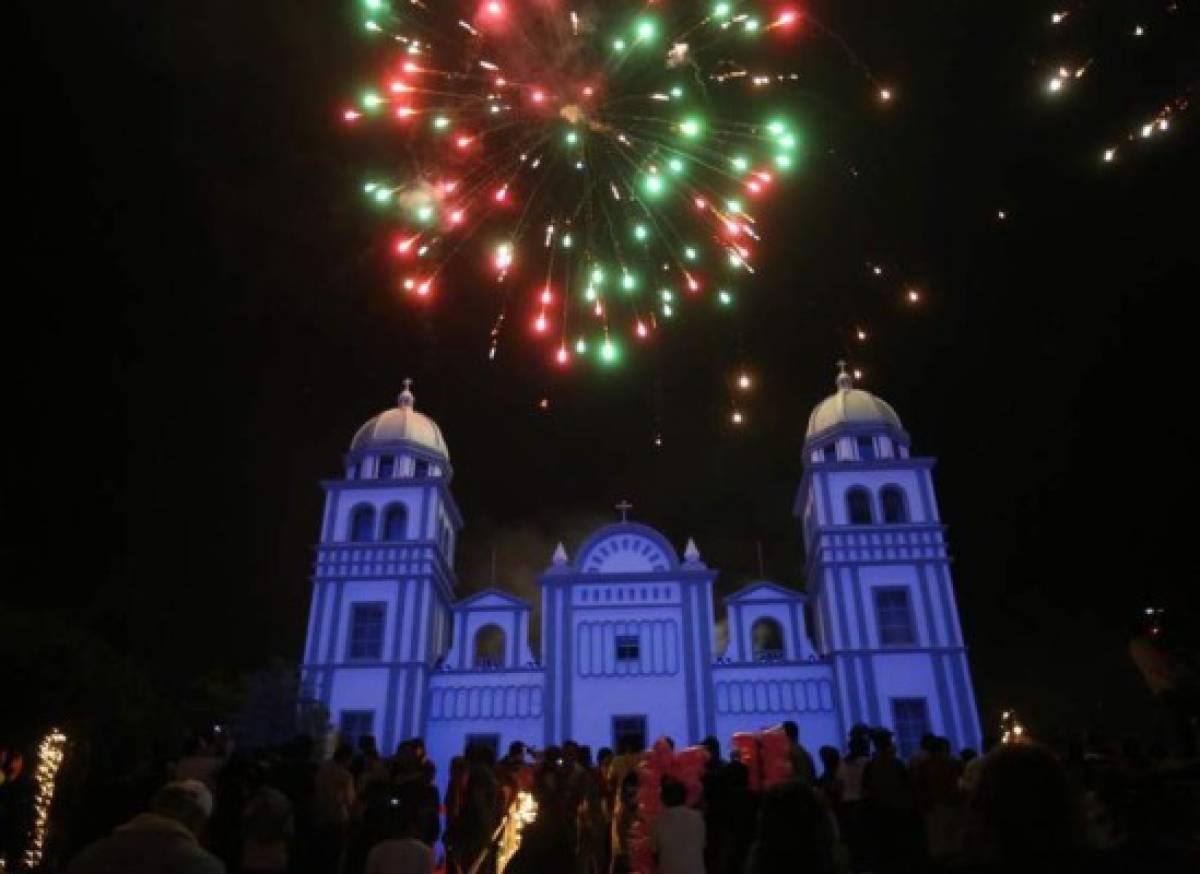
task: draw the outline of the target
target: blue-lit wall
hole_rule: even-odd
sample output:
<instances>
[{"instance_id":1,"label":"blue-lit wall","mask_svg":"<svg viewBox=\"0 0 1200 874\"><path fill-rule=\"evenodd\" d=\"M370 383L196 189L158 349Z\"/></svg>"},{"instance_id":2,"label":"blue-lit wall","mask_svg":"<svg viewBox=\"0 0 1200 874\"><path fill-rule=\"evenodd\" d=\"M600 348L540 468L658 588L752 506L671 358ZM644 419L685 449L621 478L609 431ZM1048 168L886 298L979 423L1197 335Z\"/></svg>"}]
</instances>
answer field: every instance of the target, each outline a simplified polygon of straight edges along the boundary
<instances>
[{"instance_id":1,"label":"blue-lit wall","mask_svg":"<svg viewBox=\"0 0 1200 874\"><path fill-rule=\"evenodd\" d=\"M898 702L924 701L928 730L947 737L955 748L980 746L979 721L953 589L948 552L932 484L933 459L910 457L908 435L894 427L875 425L842 425L806 439L806 469L795 504L806 542L808 591L813 601L820 655L831 664L842 727L859 723L892 726ZM881 590L902 593L908 610L907 633L902 640L886 640L881 628L878 601ZM852 489L866 495L870 521L851 519L849 496ZM888 519L883 503L885 489L901 497L899 517Z\"/></svg>"},{"instance_id":2,"label":"blue-lit wall","mask_svg":"<svg viewBox=\"0 0 1200 874\"><path fill-rule=\"evenodd\" d=\"M889 425L840 424L805 440L805 473L795 502L807 552L807 593L761 580L724 599L725 644L718 650L713 586L716 576L690 541L682 557L662 534L641 524L622 522L600 528L578 547L573 559L560 549L541 578L540 652L530 650L531 605L503 592L488 590L461 601L454 595L453 548L462 522L449 490L449 462L404 444L385 447L397 460L388 479L377 478L370 449L348 459L346 479L325 482L326 506L317 554L304 665L306 686L329 708L335 728L347 712L370 715L370 727L386 751L406 737L423 736L442 777L471 737L495 739L501 752L515 739L537 746L573 739L595 749L615 746L614 718L643 718L648 742L664 734L685 746L714 733L726 746L732 733L795 720L806 746L840 746L854 723L892 726L902 704L912 735L914 712L957 747L980 745L980 730L944 537L932 486L933 459L910 457L908 435ZM404 540L350 542L354 509L368 504L381 513L399 501L410 509ZM364 603L383 604L386 619L379 658L350 658L352 607ZM870 521L850 519L846 495L857 488L869 497ZM485 632L500 644L483 660L475 643ZM893 515L899 505L902 518L885 518L884 491L890 489ZM893 605L884 627L880 605L883 595ZM414 476L417 456L426 475Z\"/></svg>"}]
</instances>

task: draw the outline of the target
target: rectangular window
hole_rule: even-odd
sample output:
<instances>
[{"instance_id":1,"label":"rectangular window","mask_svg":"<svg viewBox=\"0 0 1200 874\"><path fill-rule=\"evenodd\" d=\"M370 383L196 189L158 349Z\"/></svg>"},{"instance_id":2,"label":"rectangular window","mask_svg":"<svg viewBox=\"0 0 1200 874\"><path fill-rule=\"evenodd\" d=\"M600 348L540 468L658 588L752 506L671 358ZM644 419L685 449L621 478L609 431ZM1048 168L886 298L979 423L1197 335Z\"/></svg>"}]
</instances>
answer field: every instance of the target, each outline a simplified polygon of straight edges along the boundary
<instances>
[{"instance_id":1,"label":"rectangular window","mask_svg":"<svg viewBox=\"0 0 1200 874\"><path fill-rule=\"evenodd\" d=\"M892 716L897 746L902 757L907 758L919 750L921 739L929 730L927 707L926 699L920 698L903 698L891 700Z\"/></svg>"},{"instance_id":2,"label":"rectangular window","mask_svg":"<svg viewBox=\"0 0 1200 874\"><path fill-rule=\"evenodd\" d=\"M638 635L616 635L615 640L616 661L638 661L640 658L640 643Z\"/></svg>"},{"instance_id":3,"label":"rectangular window","mask_svg":"<svg viewBox=\"0 0 1200 874\"><path fill-rule=\"evenodd\" d=\"M876 459L876 452L873 438L868 436L861 436L857 438L858 458L864 461Z\"/></svg>"},{"instance_id":4,"label":"rectangular window","mask_svg":"<svg viewBox=\"0 0 1200 874\"><path fill-rule=\"evenodd\" d=\"M374 733L374 718L375 712L371 710L341 710L338 726L341 741L356 746L360 738Z\"/></svg>"},{"instance_id":5,"label":"rectangular window","mask_svg":"<svg viewBox=\"0 0 1200 874\"><path fill-rule=\"evenodd\" d=\"M416 460L414 468L414 476L418 478L423 478L428 476L429 472L429 462L425 460Z\"/></svg>"},{"instance_id":6,"label":"rectangular window","mask_svg":"<svg viewBox=\"0 0 1200 874\"><path fill-rule=\"evenodd\" d=\"M823 460L826 462L833 462L837 461L837 447L836 443L830 443L823 448Z\"/></svg>"},{"instance_id":7,"label":"rectangular window","mask_svg":"<svg viewBox=\"0 0 1200 874\"><path fill-rule=\"evenodd\" d=\"M875 607L880 641L881 645L912 645L916 643L915 625L909 599L909 591L905 588L876 588L874 592Z\"/></svg>"},{"instance_id":8,"label":"rectangular window","mask_svg":"<svg viewBox=\"0 0 1200 874\"><path fill-rule=\"evenodd\" d=\"M613 749L619 754L627 752L640 752L646 749L647 730L646 725L646 717L641 715L624 715L612 717L612 727Z\"/></svg>"},{"instance_id":9,"label":"rectangular window","mask_svg":"<svg viewBox=\"0 0 1200 874\"><path fill-rule=\"evenodd\" d=\"M464 741L464 754L470 747L481 747L490 749L494 758L499 759L500 734L489 733L487 734L467 734Z\"/></svg>"},{"instance_id":10,"label":"rectangular window","mask_svg":"<svg viewBox=\"0 0 1200 874\"><path fill-rule=\"evenodd\" d=\"M395 457L388 455L380 456L378 463L378 478L383 479L388 479L393 477L395 465Z\"/></svg>"},{"instance_id":11,"label":"rectangular window","mask_svg":"<svg viewBox=\"0 0 1200 874\"><path fill-rule=\"evenodd\" d=\"M377 660L382 658L384 638L386 603L381 602L353 603L351 607L350 626L347 653L348 660Z\"/></svg>"}]
</instances>

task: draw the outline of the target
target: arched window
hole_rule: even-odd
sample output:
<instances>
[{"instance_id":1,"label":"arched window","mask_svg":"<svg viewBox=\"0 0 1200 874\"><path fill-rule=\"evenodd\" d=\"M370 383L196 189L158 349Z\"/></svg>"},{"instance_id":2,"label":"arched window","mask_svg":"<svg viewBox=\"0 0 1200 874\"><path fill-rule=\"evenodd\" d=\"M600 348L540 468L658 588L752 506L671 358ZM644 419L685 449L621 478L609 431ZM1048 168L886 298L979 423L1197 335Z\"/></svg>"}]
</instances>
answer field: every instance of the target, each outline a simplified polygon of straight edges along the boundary
<instances>
[{"instance_id":1,"label":"arched window","mask_svg":"<svg viewBox=\"0 0 1200 874\"><path fill-rule=\"evenodd\" d=\"M847 491L846 496L847 513L849 524L873 524L873 517L870 496L867 490L858 486Z\"/></svg>"},{"instance_id":2,"label":"arched window","mask_svg":"<svg viewBox=\"0 0 1200 874\"><path fill-rule=\"evenodd\" d=\"M375 518L374 508L365 504L354 509L351 517L350 532L350 540L354 542L368 542L374 540Z\"/></svg>"},{"instance_id":3,"label":"arched window","mask_svg":"<svg viewBox=\"0 0 1200 874\"><path fill-rule=\"evenodd\" d=\"M899 486L890 485L884 487L880 493L880 499L883 521L889 524L900 524L909 522L907 507L903 490Z\"/></svg>"},{"instance_id":4,"label":"arched window","mask_svg":"<svg viewBox=\"0 0 1200 874\"><path fill-rule=\"evenodd\" d=\"M503 667L505 659L505 634L502 628L494 624L487 624L477 630L474 640L473 664L475 668L491 669Z\"/></svg>"},{"instance_id":5,"label":"arched window","mask_svg":"<svg viewBox=\"0 0 1200 874\"><path fill-rule=\"evenodd\" d=\"M755 621L751 628L751 636L753 660L757 662L763 662L782 661L785 657L785 650L782 626L774 618L762 617Z\"/></svg>"},{"instance_id":6,"label":"arched window","mask_svg":"<svg viewBox=\"0 0 1200 874\"><path fill-rule=\"evenodd\" d=\"M408 515L407 507L403 504L395 504L388 507L385 514L383 540L390 542L402 541L407 539Z\"/></svg>"}]
</instances>

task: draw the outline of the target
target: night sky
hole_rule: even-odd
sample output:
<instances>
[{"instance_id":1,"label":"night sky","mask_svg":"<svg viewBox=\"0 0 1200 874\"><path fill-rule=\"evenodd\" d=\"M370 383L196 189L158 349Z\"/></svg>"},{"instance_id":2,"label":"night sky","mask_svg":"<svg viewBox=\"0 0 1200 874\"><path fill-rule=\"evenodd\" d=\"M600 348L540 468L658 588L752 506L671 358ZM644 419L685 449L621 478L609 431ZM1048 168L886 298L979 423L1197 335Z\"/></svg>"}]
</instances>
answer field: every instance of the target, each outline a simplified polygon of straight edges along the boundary
<instances>
[{"instance_id":1,"label":"night sky","mask_svg":"<svg viewBox=\"0 0 1200 874\"><path fill-rule=\"evenodd\" d=\"M1196 633L1198 595L1189 553L1194 508L1192 298L1198 287L1196 109L1151 143L1131 143L1115 166L1100 163L1100 150L1198 80L1197 4L1107 2L1095 22L1052 44L1047 3L821 1L811 6L899 95L885 110L818 40L802 106L813 153L763 218L771 242L730 326L710 313L688 314L678 329L615 370L555 374L514 329L491 364L485 359L495 297L468 271L436 306L416 310L400 299L379 223L361 201L364 154L336 117L345 97L373 77L351 2L211 2L22 4L10 42L19 54L6 112L17 148L9 172L5 353L8 363L6 514L12 534L0 603L47 610L94 630L164 683L218 667L243 669L300 654L321 501L318 480L338 475L352 433L414 377L417 407L439 421L453 454L455 494L466 519L457 565L463 594L495 582L530 598L558 539L571 550L623 500L679 547L693 535L725 594L758 574L758 543L768 578L803 586L800 534L791 514L808 411L833 388L834 361L844 355L865 372L862 385L894 404L920 453L938 457L936 478L985 727L1003 706L1016 706L1034 733L1098 722L1114 731L1145 726L1148 697L1125 652L1143 606L1163 605L1174 628ZM1057 64L1054 44L1098 57L1078 93L1047 99L1044 74ZM742 429L729 425L729 376L743 359L757 377ZM1111 36L1126 21L1151 25L1136 48ZM902 301L905 281L926 292L917 308ZM883 282L869 275L867 261L891 265ZM871 342L852 343L853 325L868 325Z\"/></svg>"}]
</instances>

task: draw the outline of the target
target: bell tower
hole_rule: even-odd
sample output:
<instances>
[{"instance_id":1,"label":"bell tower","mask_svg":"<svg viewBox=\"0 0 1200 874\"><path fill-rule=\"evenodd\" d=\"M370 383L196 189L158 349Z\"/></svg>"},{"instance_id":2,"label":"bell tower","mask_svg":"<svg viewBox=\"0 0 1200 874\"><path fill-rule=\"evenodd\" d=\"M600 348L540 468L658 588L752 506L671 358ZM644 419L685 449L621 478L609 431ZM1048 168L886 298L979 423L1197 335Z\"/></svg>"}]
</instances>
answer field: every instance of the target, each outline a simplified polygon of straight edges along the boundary
<instances>
[{"instance_id":1,"label":"bell tower","mask_svg":"<svg viewBox=\"0 0 1200 874\"><path fill-rule=\"evenodd\" d=\"M910 438L893 408L878 397L856 388L841 362L834 393L818 404L811 414L804 443L804 472L793 511L801 521L806 555L806 577L813 605L818 652L832 663L843 732L856 722L891 728L904 755L913 753L921 735L928 731L947 737L955 749L980 746L980 727L955 596L949 558L932 479L934 458L912 456Z\"/></svg>"},{"instance_id":2,"label":"bell tower","mask_svg":"<svg viewBox=\"0 0 1200 874\"><path fill-rule=\"evenodd\" d=\"M452 559L462 519L449 488L452 473L447 446L435 421L417 411L409 379L394 406L368 420L354 435L340 478L323 481L325 502L315 560L309 624L302 671L307 691L328 708L333 725L347 741L368 733L375 736L383 752L390 752L398 741L423 733L428 674L449 649L455 581Z\"/></svg>"}]
</instances>

